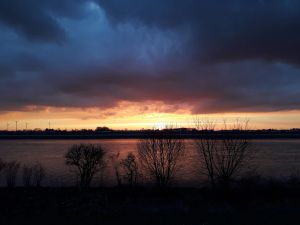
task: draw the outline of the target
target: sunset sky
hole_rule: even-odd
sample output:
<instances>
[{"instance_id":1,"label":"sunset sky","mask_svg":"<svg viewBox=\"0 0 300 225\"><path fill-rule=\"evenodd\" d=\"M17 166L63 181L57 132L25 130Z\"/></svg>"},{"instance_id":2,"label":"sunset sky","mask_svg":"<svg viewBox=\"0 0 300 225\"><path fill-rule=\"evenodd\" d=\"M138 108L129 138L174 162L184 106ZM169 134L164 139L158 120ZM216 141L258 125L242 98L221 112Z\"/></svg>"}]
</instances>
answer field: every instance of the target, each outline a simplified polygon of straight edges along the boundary
<instances>
[{"instance_id":1,"label":"sunset sky","mask_svg":"<svg viewBox=\"0 0 300 225\"><path fill-rule=\"evenodd\" d=\"M210 117L221 121L224 118L249 118L252 129L272 128L283 129L300 127L300 0L209 0L203 1L185 0L27 0L0 0L0 129L15 129L15 120L23 130L28 122L28 129L41 128L54 128L69 129L94 128L98 126L106 126L116 129L160 128L167 124L175 124L179 126L192 126L193 117L200 116Z\"/></svg>"}]
</instances>

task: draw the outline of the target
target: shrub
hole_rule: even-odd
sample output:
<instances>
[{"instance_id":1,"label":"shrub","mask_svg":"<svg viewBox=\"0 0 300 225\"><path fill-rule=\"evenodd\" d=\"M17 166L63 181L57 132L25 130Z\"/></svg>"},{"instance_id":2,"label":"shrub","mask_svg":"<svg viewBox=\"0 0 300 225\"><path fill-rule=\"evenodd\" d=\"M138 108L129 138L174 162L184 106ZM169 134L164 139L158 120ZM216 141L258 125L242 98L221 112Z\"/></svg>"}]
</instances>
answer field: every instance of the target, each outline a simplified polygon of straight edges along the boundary
<instances>
[{"instance_id":1,"label":"shrub","mask_svg":"<svg viewBox=\"0 0 300 225\"><path fill-rule=\"evenodd\" d=\"M99 172L103 171L105 167L104 156L106 152L100 145L86 144L81 144L77 145L73 145L68 151L65 156L65 164L75 169L75 172L78 176L80 180L80 187L83 188L90 187L91 182L94 176Z\"/></svg>"},{"instance_id":2,"label":"shrub","mask_svg":"<svg viewBox=\"0 0 300 225\"><path fill-rule=\"evenodd\" d=\"M12 161L7 163L6 163L4 171L5 175L5 176L7 187L12 188L16 186L16 181L18 172L21 164L16 161Z\"/></svg>"}]
</instances>

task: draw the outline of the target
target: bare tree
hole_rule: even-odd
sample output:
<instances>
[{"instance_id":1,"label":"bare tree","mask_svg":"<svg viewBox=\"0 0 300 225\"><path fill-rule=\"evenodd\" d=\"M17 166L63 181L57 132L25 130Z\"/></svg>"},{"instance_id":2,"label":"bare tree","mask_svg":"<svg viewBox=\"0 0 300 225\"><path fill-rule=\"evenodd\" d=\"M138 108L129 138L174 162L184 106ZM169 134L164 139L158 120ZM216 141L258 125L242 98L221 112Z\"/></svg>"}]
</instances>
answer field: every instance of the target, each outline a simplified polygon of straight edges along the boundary
<instances>
[{"instance_id":1,"label":"bare tree","mask_svg":"<svg viewBox=\"0 0 300 225\"><path fill-rule=\"evenodd\" d=\"M32 178L33 168L30 166L24 165L22 169L22 173L23 183L25 187L30 187L32 183Z\"/></svg>"},{"instance_id":2,"label":"bare tree","mask_svg":"<svg viewBox=\"0 0 300 225\"><path fill-rule=\"evenodd\" d=\"M114 171L118 186L122 186L122 182L120 168L120 162L119 158L120 154L119 152L116 154L114 154L110 155L110 160L113 167Z\"/></svg>"},{"instance_id":3,"label":"bare tree","mask_svg":"<svg viewBox=\"0 0 300 225\"><path fill-rule=\"evenodd\" d=\"M122 160L121 163L124 173L124 177L128 185L132 186L136 186L139 182L139 179L141 175L139 172L139 169L136 157L132 152L130 152L125 159Z\"/></svg>"},{"instance_id":4,"label":"bare tree","mask_svg":"<svg viewBox=\"0 0 300 225\"><path fill-rule=\"evenodd\" d=\"M89 187L94 176L97 173L104 170L105 167L104 156L106 152L100 145L86 144L82 144L78 145L73 145L68 151L65 156L65 163L69 166L75 169L76 174L80 177L80 187L84 188Z\"/></svg>"},{"instance_id":5,"label":"bare tree","mask_svg":"<svg viewBox=\"0 0 300 225\"><path fill-rule=\"evenodd\" d=\"M3 162L1 158L0 159L0 172L4 169L6 164Z\"/></svg>"},{"instance_id":6,"label":"bare tree","mask_svg":"<svg viewBox=\"0 0 300 225\"><path fill-rule=\"evenodd\" d=\"M44 179L46 175L46 173L45 169L40 163L36 163L32 168L33 183L34 183L36 187L41 187L41 184Z\"/></svg>"},{"instance_id":7,"label":"bare tree","mask_svg":"<svg viewBox=\"0 0 300 225\"><path fill-rule=\"evenodd\" d=\"M12 188L16 186L16 182L17 176L20 166L20 164L16 161L12 161L7 163L6 164L4 171L6 180L7 187L8 187Z\"/></svg>"},{"instance_id":8,"label":"bare tree","mask_svg":"<svg viewBox=\"0 0 300 225\"><path fill-rule=\"evenodd\" d=\"M195 141L196 148L200 157L200 163L203 167L201 171L204 174L208 177L210 181L213 186L215 185L216 168L215 161L215 157L217 144L216 140L212 135L213 132L215 128L216 124L215 120L205 119L202 120L196 117L195 121L195 125L197 130L201 132L198 137Z\"/></svg>"},{"instance_id":9,"label":"bare tree","mask_svg":"<svg viewBox=\"0 0 300 225\"><path fill-rule=\"evenodd\" d=\"M139 140L137 145L139 158L141 165L144 169L151 177L155 179L157 185L163 187L169 185L174 176L178 169L178 162L184 153L185 147L184 141L181 139L173 139L168 137L160 136L152 136L154 137Z\"/></svg>"},{"instance_id":10,"label":"bare tree","mask_svg":"<svg viewBox=\"0 0 300 225\"><path fill-rule=\"evenodd\" d=\"M252 152L250 146L250 140L248 139L246 134L248 129L248 120L243 121L237 120L230 126L224 121L225 135L220 139L218 139L214 136L208 133L212 133L215 126L215 121L209 121L197 120L196 125L197 129L201 131L199 138L195 140L196 147L200 156L200 159L204 168L204 173L208 176L210 180L212 185L215 185L216 180L222 183L227 185L232 178L239 173L244 168L245 162L248 158ZM225 132L229 130L235 134L230 134Z\"/></svg>"},{"instance_id":11,"label":"bare tree","mask_svg":"<svg viewBox=\"0 0 300 225\"><path fill-rule=\"evenodd\" d=\"M224 137L221 141L221 146L220 151L217 151L216 157L216 161L219 166L216 168L219 180L227 185L231 178L241 172L244 166L246 161L253 152L251 147L251 143L246 134L247 134L249 121L247 120L241 122L238 118L232 125L228 127L227 121L224 121L224 126L226 130L230 130L234 132L236 136L232 137L228 136L229 137Z\"/></svg>"}]
</instances>

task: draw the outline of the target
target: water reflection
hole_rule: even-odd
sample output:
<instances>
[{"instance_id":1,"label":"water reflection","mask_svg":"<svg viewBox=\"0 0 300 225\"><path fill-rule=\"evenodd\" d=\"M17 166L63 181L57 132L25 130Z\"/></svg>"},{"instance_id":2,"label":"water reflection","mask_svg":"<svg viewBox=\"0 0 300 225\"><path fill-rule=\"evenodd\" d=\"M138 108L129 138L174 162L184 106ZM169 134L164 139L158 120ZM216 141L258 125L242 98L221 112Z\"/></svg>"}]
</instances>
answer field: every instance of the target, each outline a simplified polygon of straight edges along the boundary
<instances>
[{"instance_id":1,"label":"water reflection","mask_svg":"<svg viewBox=\"0 0 300 225\"><path fill-rule=\"evenodd\" d=\"M75 181L73 174L64 163L64 156L68 148L74 144L85 143L102 144L107 150L108 155L120 152L120 158L124 157L130 152L136 152L136 144L137 140L133 139L111 139L107 140L0 140L0 157L5 161L16 160L24 164L30 165L40 161L46 169L47 174L44 185L51 186L64 186L73 185ZM279 177L289 175L294 171L300 169L300 140L253 140L253 146L257 153L252 163L262 175L267 176ZM186 140L186 154L181 162L180 170L174 182L175 185L192 186L199 186L203 180L199 172L200 168L197 158L197 154L192 140ZM115 185L116 183L112 167L108 162L108 166L104 175L103 179L104 185ZM100 179L96 179L94 185L100 185ZM3 185L3 176L1 179L1 185ZM19 176L19 185L21 180Z\"/></svg>"}]
</instances>

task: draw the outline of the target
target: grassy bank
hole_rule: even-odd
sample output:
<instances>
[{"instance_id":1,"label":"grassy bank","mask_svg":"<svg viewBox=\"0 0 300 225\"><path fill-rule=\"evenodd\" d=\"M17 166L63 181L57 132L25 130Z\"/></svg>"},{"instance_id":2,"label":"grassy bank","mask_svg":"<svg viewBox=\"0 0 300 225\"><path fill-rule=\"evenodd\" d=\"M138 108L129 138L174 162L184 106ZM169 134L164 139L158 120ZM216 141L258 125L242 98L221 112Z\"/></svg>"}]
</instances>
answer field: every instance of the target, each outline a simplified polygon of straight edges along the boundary
<instances>
[{"instance_id":1,"label":"grassy bank","mask_svg":"<svg viewBox=\"0 0 300 225\"><path fill-rule=\"evenodd\" d=\"M300 188L293 186L269 185L268 187L258 188L252 188L214 189L207 189L175 188L162 190L146 188L137 188L133 189L123 188L98 188L81 191L76 188L18 188L10 189L0 188L1 209L0 214L1 224L24 224L24 222L34 224L113 224L200 224L211 225L228 224L232 225L253 224L298 224L300 209Z\"/></svg>"}]
</instances>

